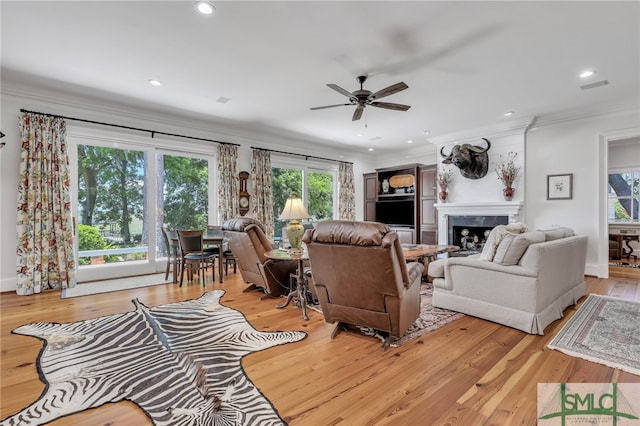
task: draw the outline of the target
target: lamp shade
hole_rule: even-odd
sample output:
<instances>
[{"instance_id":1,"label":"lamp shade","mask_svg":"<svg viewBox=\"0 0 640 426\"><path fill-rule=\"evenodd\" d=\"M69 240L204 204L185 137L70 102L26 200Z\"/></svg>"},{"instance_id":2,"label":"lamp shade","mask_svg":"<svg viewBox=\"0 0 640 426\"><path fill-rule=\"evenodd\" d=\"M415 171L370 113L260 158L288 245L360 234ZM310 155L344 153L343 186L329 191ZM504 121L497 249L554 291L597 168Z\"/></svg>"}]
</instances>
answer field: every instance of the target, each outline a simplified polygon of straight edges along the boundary
<instances>
[{"instance_id":1,"label":"lamp shade","mask_svg":"<svg viewBox=\"0 0 640 426\"><path fill-rule=\"evenodd\" d=\"M296 194L292 194L292 196L287 200L284 209L278 219L282 220L306 219L310 217L301 199L297 198Z\"/></svg>"},{"instance_id":2,"label":"lamp shade","mask_svg":"<svg viewBox=\"0 0 640 426\"><path fill-rule=\"evenodd\" d=\"M292 194L292 196L286 201L285 206L279 218L281 220L291 220L286 229L287 235L292 251L297 252L301 251L301 242L304 231L304 227L300 224L299 219L303 219L310 218L301 199L297 198L296 194Z\"/></svg>"}]
</instances>

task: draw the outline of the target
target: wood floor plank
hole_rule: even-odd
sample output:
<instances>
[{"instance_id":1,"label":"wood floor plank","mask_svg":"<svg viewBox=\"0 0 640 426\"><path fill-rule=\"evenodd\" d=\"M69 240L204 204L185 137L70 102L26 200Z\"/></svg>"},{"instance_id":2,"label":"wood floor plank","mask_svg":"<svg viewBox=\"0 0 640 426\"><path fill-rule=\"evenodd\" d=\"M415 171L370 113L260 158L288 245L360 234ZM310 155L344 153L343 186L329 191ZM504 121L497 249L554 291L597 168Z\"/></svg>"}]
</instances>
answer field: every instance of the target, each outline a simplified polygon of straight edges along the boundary
<instances>
[{"instance_id":1,"label":"wood floor plank","mask_svg":"<svg viewBox=\"0 0 640 426\"><path fill-rule=\"evenodd\" d=\"M537 388L538 383L619 381L640 383L640 377L591 362L575 358L545 347L548 342L575 311L575 307L568 308L563 319L553 322L545 331L545 336L531 335L481 319L466 316L397 348L390 348L382 353L380 340L353 332L341 332L333 340L329 337L334 326L325 322L321 313L309 310L309 321L303 321L300 309L293 304L283 309L274 308L283 299L261 298L258 291L242 292L246 287L237 274L230 274L224 284L209 282L205 290L224 289L222 304L241 311L256 329L264 331L300 330L309 333L304 340L248 355L242 361L243 368L254 383L267 397L285 420L292 425L478 425L535 424ZM38 377L35 361L43 343L36 338L11 334L11 330L23 324L40 321L70 322L134 310L132 299L137 298L148 307L199 297L203 291L201 286L167 284L63 300L55 290L32 296L18 296L12 293L0 293L0 417L4 418L36 400L44 388ZM151 425L150 419L132 402L120 402L55 420L52 425ZM607 280L587 277L589 292L636 300L640 297L637 280L615 277Z\"/></svg>"}]
</instances>

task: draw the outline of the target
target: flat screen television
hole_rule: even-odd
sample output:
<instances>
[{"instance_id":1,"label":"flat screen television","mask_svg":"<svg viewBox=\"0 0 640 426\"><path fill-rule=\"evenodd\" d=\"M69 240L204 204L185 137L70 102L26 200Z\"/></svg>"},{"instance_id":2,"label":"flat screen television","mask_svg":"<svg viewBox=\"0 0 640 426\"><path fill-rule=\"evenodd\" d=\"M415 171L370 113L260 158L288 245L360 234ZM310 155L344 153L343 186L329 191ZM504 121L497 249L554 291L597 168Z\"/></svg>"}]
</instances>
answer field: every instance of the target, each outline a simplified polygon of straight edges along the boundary
<instances>
[{"instance_id":1,"label":"flat screen television","mask_svg":"<svg viewBox=\"0 0 640 426\"><path fill-rule=\"evenodd\" d=\"M386 200L376 202L376 221L384 223L391 226L407 226L414 227L414 200Z\"/></svg>"}]
</instances>

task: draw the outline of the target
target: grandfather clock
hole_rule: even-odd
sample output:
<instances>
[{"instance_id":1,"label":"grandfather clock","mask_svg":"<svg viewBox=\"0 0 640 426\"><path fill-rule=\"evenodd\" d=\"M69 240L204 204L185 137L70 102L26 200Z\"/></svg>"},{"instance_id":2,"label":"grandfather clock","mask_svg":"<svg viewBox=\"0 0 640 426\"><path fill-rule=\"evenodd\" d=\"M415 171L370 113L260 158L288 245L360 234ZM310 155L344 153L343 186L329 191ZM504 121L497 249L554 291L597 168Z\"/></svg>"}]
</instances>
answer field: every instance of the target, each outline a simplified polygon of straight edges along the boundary
<instances>
[{"instance_id":1,"label":"grandfather clock","mask_svg":"<svg viewBox=\"0 0 640 426\"><path fill-rule=\"evenodd\" d=\"M239 182L240 186L239 197L239 211L240 215L244 216L249 211L250 199L250 195L247 190L247 182L249 175L249 173L245 171L241 171L239 174Z\"/></svg>"}]
</instances>

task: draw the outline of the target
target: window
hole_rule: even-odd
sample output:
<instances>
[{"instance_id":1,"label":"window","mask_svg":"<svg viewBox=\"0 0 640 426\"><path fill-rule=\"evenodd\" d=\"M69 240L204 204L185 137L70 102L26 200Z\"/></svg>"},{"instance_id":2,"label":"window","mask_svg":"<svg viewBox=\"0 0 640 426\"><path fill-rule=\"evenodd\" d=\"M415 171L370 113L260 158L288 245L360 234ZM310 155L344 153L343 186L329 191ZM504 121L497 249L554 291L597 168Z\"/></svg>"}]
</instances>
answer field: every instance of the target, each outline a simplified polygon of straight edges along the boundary
<instances>
[{"instance_id":1,"label":"window","mask_svg":"<svg viewBox=\"0 0 640 426\"><path fill-rule=\"evenodd\" d=\"M147 246L145 214L145 184L146 154L141 151L86 145L78 145L78 214L79 265L121 262L147 259Z\"/></svg>"},{"instance_id":2,"label":"window","mask_svg":"<svg viewBox=\"0 0 640 426\"><path fill-rule=\"evenodd\" d=\"M75 128L70 133L70 159L76 196L73 201L78 225L78 280L85 281L152 273L164 270L167 255L161 230L164 225L180 229L206 229L207 224L214 224L216 220L214 184L215 161L210 146L184 143L176 151L174 141L147 138L112 132Z\"/></svg>"},{"instance_id":3,"label":"window","mask_svg":"<svg viewBox=\"0 0 640 426\"><path fill-rule=\"evenodd\" d=\"M158 187L162 187L162 193L158 196L157 213L158 231L163 227L170 227L176 229L200 229L205 230L209 222L208 171L208 161L201 158L191 158L183 156L157 154L157 167L156 171ZM166 249L164 245L162 235L158 234L156 241L158 252L166 257Z\"/></svg>"},{"instance_id":4,"label":"window","mask_svg":"<svg viewBox=\"0 0 640 426\"><path fill-rule=\"evenodd\" d=\"M318 165L311 167L301 168L292 164L288 164L284 161L279 161L274 159L272 173L274 228L274 235L277 241L282 235L282 230L288 222L278 220L288 198L294 193L302 199L310 216L310 222L334 219L337 204L335 200L337 166L330 167Z\"/></svg>"},{"instance_id":5,"label":"window","mask_svg":"<svg viewBox=\"0 0 640 426\"><path fill-rule=\"evenodd\" d=\"M640 185L640 170L625 170L618 173L610 173L608 176L608 219L610 223L639 223Z\"/></svg>"}]
</instances>

